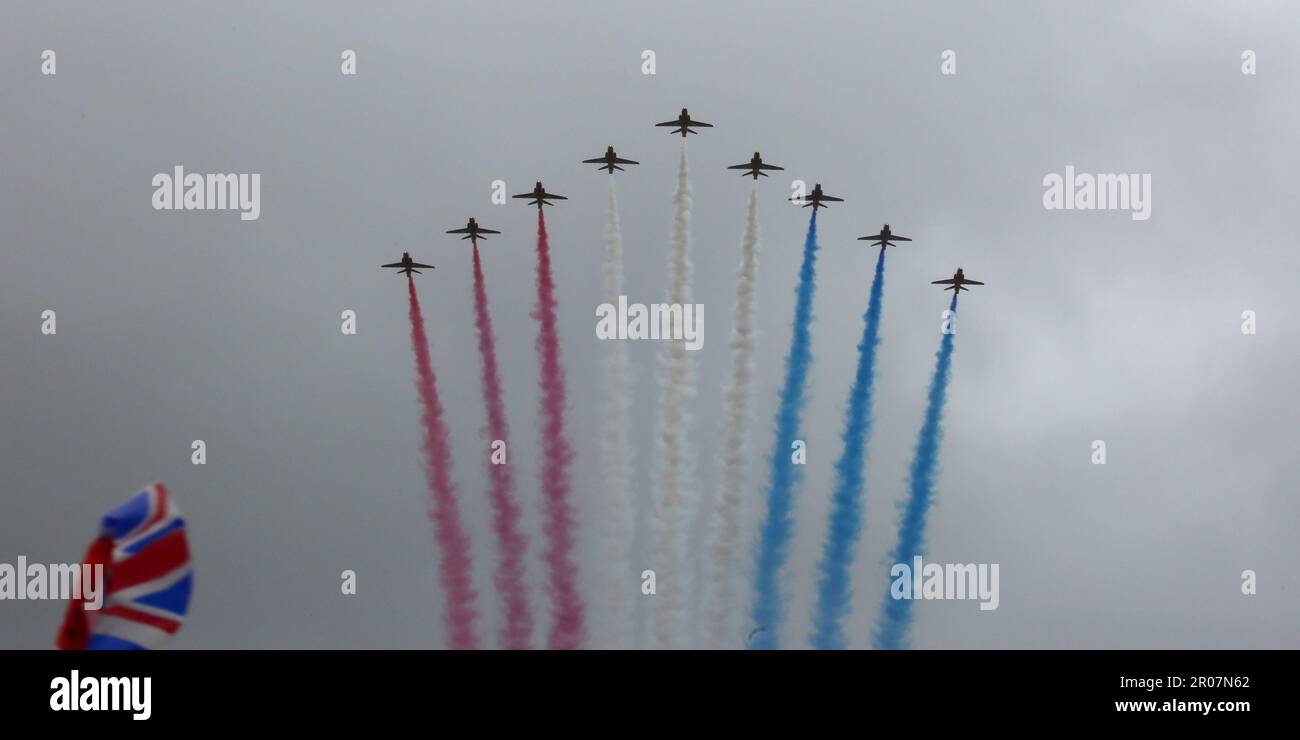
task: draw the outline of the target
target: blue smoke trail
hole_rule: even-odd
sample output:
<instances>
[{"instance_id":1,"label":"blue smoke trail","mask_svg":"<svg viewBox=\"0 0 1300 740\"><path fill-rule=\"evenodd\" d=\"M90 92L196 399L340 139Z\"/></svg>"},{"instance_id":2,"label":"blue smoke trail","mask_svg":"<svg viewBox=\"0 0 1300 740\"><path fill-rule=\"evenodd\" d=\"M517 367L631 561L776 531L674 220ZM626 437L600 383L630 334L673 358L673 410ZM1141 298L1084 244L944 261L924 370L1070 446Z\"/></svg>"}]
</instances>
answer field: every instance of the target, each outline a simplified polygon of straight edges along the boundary
<instances>
[{"instance_id":1,"label":"blue smoke trail","mask_svg":"<svg viewBox=\"0 0 1300 740\"><path fill-rule=\"evenodd\" d=\"M936 357L936 364L928 395L927 409L910 470L909 496L900 525L898 542L891 555L892 563L912 563L915 555L922 555L925 515L930 507L942 433L941 425L942 411L949 379L954 333L944 333ZM873 638L873 645L879 649L900 649L906 647L911 620L910 599L894 599L887 589L882 613ZM955 321L957 295L955 290L949 308L951 315L949 321Z\"/></svg>"},{"instance_id":2,"label":"blue smoke trail","mask_svg":"<svg viewBox=\"0 0 1300 740\"><path fill-rule=\"evenodd\" d=\"M760 531L760 540L756 557L755 592L752 615L755 628L748 646L753 649L775 649L778 644L779 625L783 617L784 605L780 591L779 576L787 556L793 525L790 512L794 490L802 478L802 472L791 458L791 443L799 437L799 426L805 402L804 392L809 368L812 363L810 329L813 318L812 308L815 291L815 263L818 250L815 208L808 227L797 290L792 339L786 361L786 374L779 401L767 496L767 515Z\"/></svg>"},{"instance_id":3,"label":"blue smoke trail","mask_svg":"<svg viewBox=\"0 0 1300 740\"><path fill-rule=\"evenodd\" d=\"M872 388L882 309L885 251L882 246L877 261L867 309L864 318L864 334L858 347L859 359L845 414L845 427L842 435L843 451L836 465L836 486L832 498L827 537L818 569L821 573L817 604L810 643L816 649L843 649L848 646L840 622L848 614L850 603L850 587L849 570L862 526L862 498L864 482L865 445L871 429Z\"/></svg>"}]
</instances>

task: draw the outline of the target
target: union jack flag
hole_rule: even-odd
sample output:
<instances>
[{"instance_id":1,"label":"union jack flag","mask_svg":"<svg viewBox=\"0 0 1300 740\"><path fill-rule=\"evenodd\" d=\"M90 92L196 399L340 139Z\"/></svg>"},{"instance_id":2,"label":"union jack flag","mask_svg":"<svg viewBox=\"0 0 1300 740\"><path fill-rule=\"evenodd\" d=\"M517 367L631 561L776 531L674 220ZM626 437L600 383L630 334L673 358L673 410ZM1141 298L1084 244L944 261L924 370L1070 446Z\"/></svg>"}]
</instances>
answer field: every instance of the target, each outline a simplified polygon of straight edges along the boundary
<instances>
[{"instance_id":1,"label":"union jack flag","mask_svg":"<svg viewBox=\"0 0 1300 740\"><path fill-rule=\"evenodd\" d=\"M102 609L83 613L80 604L71 604L58 643L64 649L153 649L159 647L178 630L188 610L192 584L192 577L184 520L164 485L155 482L103 517L101 536L92 545L84 562L104 564L106 591Z\"/></svg>"}]
</instances>

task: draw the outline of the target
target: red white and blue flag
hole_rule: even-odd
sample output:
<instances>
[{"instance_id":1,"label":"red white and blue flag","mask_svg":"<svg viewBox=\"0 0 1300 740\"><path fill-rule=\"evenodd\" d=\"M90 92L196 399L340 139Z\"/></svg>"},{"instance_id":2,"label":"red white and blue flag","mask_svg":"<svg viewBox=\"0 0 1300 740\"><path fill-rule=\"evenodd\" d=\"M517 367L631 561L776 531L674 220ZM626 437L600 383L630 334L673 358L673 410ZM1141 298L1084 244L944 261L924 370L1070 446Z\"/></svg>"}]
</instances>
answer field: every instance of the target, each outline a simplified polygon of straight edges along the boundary
<instances>
[{"instance_id":1,"label":"red white and blue flag","mask_svg":"<svg viewBox=\"0 0 1300 740\"><path fill-rule=\"evenodd\" d=\"M178 630L188 610L192 585L192 577L184 520L164 485L155 482L103 517L101 536L92 543L84 562L104 565L105 597L101 610L85 611L79 599L71 602L57 642L62 649L152 649L160 647Z\"/></svg>"}]
</instances>

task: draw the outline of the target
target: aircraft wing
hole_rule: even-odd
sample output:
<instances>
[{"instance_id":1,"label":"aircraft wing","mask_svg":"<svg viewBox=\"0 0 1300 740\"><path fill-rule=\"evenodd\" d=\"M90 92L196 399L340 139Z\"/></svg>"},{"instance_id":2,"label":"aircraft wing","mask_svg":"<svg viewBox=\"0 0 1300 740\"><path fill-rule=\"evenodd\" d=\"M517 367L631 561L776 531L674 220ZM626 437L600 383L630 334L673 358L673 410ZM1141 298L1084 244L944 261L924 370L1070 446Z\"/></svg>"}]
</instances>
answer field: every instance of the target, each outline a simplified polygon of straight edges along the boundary
<instances>
[{"instance_id":1,"label":"aircraft wing","mask_svg":"<svg viewBox=\"0 0 1300 740\"><path fill-rule=\"evenodd\" d=\"M933 282L930 284L957 284L956 279L946 279L942 280L931 281ZM970 281L963 281L966 282L972 282Z\"/></svg>"},{"instance_id":2,"label":"aircraft wing","mask_svg":"<svg viewBox=\"0 0 1300 740\"><path fill-rule=\"evenodd\" d=\"M963 282L966 284L983 285L985 284L983 282L967 279L966 278Z\"/></svg>"},{"instance_id":3,"label":"aircraft wing","mask_svg":"<svg viewBox=\"0 0 1300 740\"><path fill-rule=\"evenodd\" d=\"M404 267L403 263L397 262L398 263L393 263L381 265L382 268L397 268Z\"/></svg>"},{"instance_id":4,"label":"aircraft wing","mask_svg":"<svg viewBox=\"0 0 1300 740\"><path fill-rule=\"evenodd\" d=\"M758 167L759 169L772 170L783 170L783 167L767 164L759 164Z\"/></svg>"},{"instance_id":5,"label":"aircraft wing","mask_svg":"<svg viewBox=\"0 0 1300 740\"><path fill-rule=\"evenodd\" d=\"M692 120L687 123L688 126L697 127L713 127L712 124Z\"/></svg>"},{"instance_id":6,"label":"aircraft wing","mask_svg":"<svg viewBox=\"0 0 1300 740\"><path fill-rule=\"evenodd\" d=\"M678 126L680 122L677 120L673 120L660 123L656 123L655 126L658 127Z\"/></svg>"},{"instance_id":7,"label":"aircraft wing","mask_svg":"<svg viewBox=\"0 0 1300 740\"><path fill-rule=\"evenodd\" d=\"M477 231L478 233L493 234L500 234L501 232L496 230L488 229L480 227Z\"/></svg>"},{"instance_id":8,"label":"aircraft wing","mask_svg":"<svg viewBox=\"0 0 1300 740\"><path fill-rule=\"evenodd\" d=\"M433 265L429 265L416 262L412 262L410 266L413 267L432 269L436 269Z\"/></svg>"},{"instance_id":9,"label":"aircraft wing","mask_svg":"<svg viewBox=\"0 0 1300 740\"><path fill-rule=\"evenodd\" d=\"M890 240L895 241L912 241L911 238L894 235L890 236Z\"/></svg>"},{"instance_id":10,"label":"aircraft wing","mask_svg":"<svg viewBox=\"0 0 1300 740\"><path fill-rule=\"evenodd\" d=\"M843 202L842 198L826 195L822 194L821 200L838 202Z\"/></svg>"},{"instance_id":11,"label":"aircraft wing","mask_svg":"<svg viewBox=\"0 0 1300 740\"><path fill-rule=\"evenodd\" d=\"M533 193L528 193L510 196L513 198L518 199L527 198L531 198L535 197Z\"/></svg>"},{"instance_id":12,"label":"aircraft wing","mask_svg":"<svg viewBox=\"0 0 1300 740\"><path fill-rule=\"evenodd\" d=\"M639 164L639 162L627 159L615 157L611 160L615 163L624 164Z\"/></svg>"},{"instance_id":13,"label":"aircraft wing","mask_svg":"<svg viewBox=\"0 0 1300 740\"><path fill-rule=\"evenodd\" d=\"M445 233L452 234L467 234L471 233L470 229L466 228L457 229L449 230Z\"/></svg>"},{"instance_id":14,"label":"aircraft wing","mask_svg":"<svg viewBox=\"0 0 1300 740\"><path fill-rule=\"evenodd\" d=\"M753 169L753 165L749 163L726 167L729 169L738 170L743 169ZM767 168L767 166L759 165L763 168Z\"/></svg>"},{"instance_id":15,"label":"aircraft wing","mask_svg":"<svg viewBox=\"0 0 1300 740\"><path fill-rule=\"evenodd\" d=\"M603 157L598 158L583 160L582 163L605 163L605 158Z\"/></svg>"},{"instance_id":16,"label":"aircraft wing","mask_svg":"<svg viewBox=\"0 0 1300 740\"><path fill-rule=\"evenodd\" d=\"M569 199L565 196L545 193L544 193L543 192L542 198L557 199L566 200Z\"/></svg>"}]
</instances>

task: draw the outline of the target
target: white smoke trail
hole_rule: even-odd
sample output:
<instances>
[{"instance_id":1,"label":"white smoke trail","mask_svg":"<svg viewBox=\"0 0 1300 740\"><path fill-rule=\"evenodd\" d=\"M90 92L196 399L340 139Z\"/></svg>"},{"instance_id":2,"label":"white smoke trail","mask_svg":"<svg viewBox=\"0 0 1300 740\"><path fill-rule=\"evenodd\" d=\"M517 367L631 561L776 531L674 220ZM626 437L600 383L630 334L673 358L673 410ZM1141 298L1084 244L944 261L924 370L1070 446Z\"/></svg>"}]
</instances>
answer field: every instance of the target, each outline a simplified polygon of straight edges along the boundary
<instances>
[{"instance_id":1,"label":"white smoke trail","mask_svg":"<svg viewBox=\"0 0 1300 740\"><path fill-rule=\"evenodd\" d=\"M630 477L630 461L627 443L629 398L628 363L628 346L625 341L607 341L603 361L605 398L601 439L602 467L605 489L599 505L603 520L599 524L603 542L601 564L603 597L597 606L605 611L593 622L602 626L597 633L600 648L631 648L632 638L629 597L634 586L630 557L633 523L633 513L628 488ZM617 305L624 288L623 247L614 179L611 175L606 226L604 232L603 288L606 302Z\"/></svg>"},{"instance_id":2,"label":"white smoke trail","mask_svg":"<svg viewBox=\"0 0 1300 740\"><path fill-rule=\"evenodd\" d=\"M654 568L656 577L654 636L658 648L680 648L684 629L683 607L689 584L682 539L685 509L691 496L690 486L692 469L686 435L690 423L689 404L694 393L694 363L682 340L663 341L660 359L660 396L657 417L657 469L653 502ZM674 196L675 212L669 263L669 303L684 307L691 302L692 264L690 258L690 220L691 198L685 141L680 156L676 191Z\"/></svg>"},{"instance_id":3,"label":"white smoke trail","mask_svg":"<svg viewBox=\"0 0 1300 740\"><path fill-rule=\"evenodd\" d=\"M734 321L729 343L733 370L724 390L722 419L719 434L722 461L719 486L713 519L712 544L707 562L707 576L705 584L705 647L716 649L741 646L742 642L734 635L735 587L746 474L752 463L748 443L753 377L753 358L756 342L754 319L756 299L755 290L759 236L757 217L757 187L749 196L746 225L736 277Z\"/></svg>"}]
</instances>

